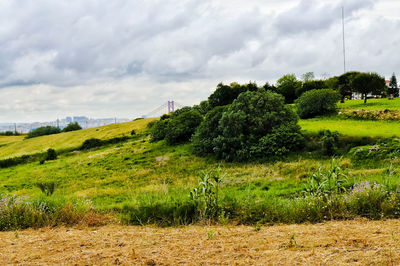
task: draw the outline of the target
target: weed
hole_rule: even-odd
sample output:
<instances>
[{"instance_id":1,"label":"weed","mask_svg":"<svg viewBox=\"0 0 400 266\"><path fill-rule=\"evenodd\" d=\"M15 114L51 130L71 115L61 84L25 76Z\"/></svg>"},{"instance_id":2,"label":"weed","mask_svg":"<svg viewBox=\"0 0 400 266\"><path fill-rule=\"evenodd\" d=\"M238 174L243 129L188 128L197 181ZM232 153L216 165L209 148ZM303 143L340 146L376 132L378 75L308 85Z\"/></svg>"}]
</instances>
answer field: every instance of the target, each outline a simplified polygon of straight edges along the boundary
<instances>
[{"instance_id":1,"label":"weed","mask_svg":"<svg viewBox=\"0 0 400 266\"><path fill-rule=\"evenodd\" d=\"M208 240L209 240L215 237L215 230L214 229L210 229L207 233L207 236Z\"/></svg>"},{"instance_id":2,"label":"weed","mask_svg":"<svg viewBox=\"0 0 400 266\"><path fill-rule=\"evenodd\" d=\"M51 182L38 182L35 184L42 192L43 193L47 196L49 196L53 194L55 190L56 186L56 183L53 181L49 181Z\"/></svg>"}]
</instances>

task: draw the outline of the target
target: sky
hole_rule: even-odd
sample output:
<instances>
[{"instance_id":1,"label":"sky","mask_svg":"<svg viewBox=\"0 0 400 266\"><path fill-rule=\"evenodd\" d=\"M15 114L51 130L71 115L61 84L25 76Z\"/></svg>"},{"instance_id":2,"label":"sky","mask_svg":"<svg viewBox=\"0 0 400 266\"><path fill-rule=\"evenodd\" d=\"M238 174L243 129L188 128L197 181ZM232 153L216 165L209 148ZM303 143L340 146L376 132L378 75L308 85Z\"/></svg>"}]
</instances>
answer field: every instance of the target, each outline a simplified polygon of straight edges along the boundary
<instances>
[{"instance_id":1,"label":"sky","mask_svg":"<svg viewBox=\"0 0 400 266\"><path fill-rule=\"evenodd\" d=\"M398 58L400 47L400 0L323 0L158 0L0 0L0 122L21 122L50 121L67 116L82 115L94 118L115 117L132 119L147 114L169 100L173 100L182 105L192 105L206 99L219 82L230 83L235 81L241 83L253 81L262 86L266 81L273 83L284 74L293 73L298 77L307 72L314 72L316 77L327 77L343 74L342 35L342 20L341 6L345 8L346 61L347 70L376 72L388 78L393 72L400 75L400 62Z\"/></svg>"}]
</instances>

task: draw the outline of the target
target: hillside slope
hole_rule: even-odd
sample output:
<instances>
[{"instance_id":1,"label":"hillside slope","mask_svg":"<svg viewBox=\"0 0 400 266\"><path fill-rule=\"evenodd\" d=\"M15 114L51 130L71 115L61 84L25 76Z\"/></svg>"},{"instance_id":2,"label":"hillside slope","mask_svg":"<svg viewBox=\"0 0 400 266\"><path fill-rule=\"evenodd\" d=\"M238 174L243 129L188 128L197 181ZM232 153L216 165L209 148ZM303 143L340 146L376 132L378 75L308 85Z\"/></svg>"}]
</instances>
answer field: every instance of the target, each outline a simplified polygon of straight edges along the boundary
<instances>
[{"instance_id":1,"label":"hillside slope","mask_svg":"<svg viewBox=\"0 0 400 266\"><path fill-rule=\"evenodd\" d=\"M14 137L0 137L0 145L5 144L0 147L0 159L19 156L27 154L32 154L46 151L49 147L57 150L64 149L75 148L82 144L84 140L91 138L106 139L122 136L130 135L132 129L138 132L144 130L146 126L152 119L142 119L124 123L114 124L98 127L63 133L26 139L20 136Z\"/></svg>"}]
</instances>

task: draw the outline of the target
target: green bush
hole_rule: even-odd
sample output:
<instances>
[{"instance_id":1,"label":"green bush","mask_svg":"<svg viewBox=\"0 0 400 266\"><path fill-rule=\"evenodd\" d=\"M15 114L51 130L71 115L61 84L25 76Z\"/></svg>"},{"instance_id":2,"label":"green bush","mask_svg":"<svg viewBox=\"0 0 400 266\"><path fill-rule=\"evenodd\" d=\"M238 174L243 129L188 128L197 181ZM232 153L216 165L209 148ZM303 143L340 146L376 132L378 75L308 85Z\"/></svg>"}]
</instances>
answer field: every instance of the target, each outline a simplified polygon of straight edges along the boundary
<instances>
[{"instance_id":1,"label":"green bush","mask_svg":"<svg viewBox=\"0 0 400 266\"><path fill-rule=\"evenodd\" d=\"M339 94L333 90L329 89L323 89L319 90L314 90L308 91L302 94L295 102L298 115L302 118L311 118L317 116L329 114L337 113L337 103L340 98Z\"/></svg>"},{"instance_id":2,"label":"green bush","mask_svg":"<svg viewBox=\"0 0 400 266\"><path fill-rule=\"evenodd\" d=\"M31 130L26 137L27 138L32 138L46 135L57 134L61 132L61 131L58 127L48 126L44 126L46 127L41 127Z\"/></svg>"},{"instance_id":3,"label":"green bush","mask_svg":"<svg viewBox=\"0 0 400 266\"><path fill-rule=\"evenodd\" d=\"M168 125L170 123L171 119L163 119L165 120L160 120L153 124L150 129L150 141L153 142L165 139L166 134Z\"/></svg>"},{"instance_id":4,"label":"green bush","mask_svg":"<svg viewBox=\"0 0 400 266\"><path fill-rule=\"evenodd\" d=\"M336 131L332 132L329 130L325 130L321 132L322 150L323 154L326 155L331 156L335 154L339 143L339 133Z\"/></svg>"},{"instance_id":5,"label":"green bush","mask_svg":"<svg viewBox=\"0 0 400 266\"><path fill-rule=\"evenodd\" d=\"M190 140L196 129L202 121L203 119L202 115L198 111L190 110L192 111L185 112L172 117L166 129L165 137L166 141L169 145L173 145L185 142Z\"/></svg>"},{"instance_id":6,"label":"green bush","mask_svg":"<svg viewBox=\"0 0 400 266\"><path fill-rule=\"evenodd\" d=\"M102 146L103 145L104 145L103 141L99 139L95 138L92 138L85 140L82 145L81 144L80 150L86 150Z\"/></svg>"},{"instance_id":7,"label":"green bush","mask_svg":"<svg viewBox=\"0 0 400 266\"><path fill-rule=\"evenodd\" d=\"M72 122L68 124L62 131L62 132L66 132L79 130L83 128L76 122Z\"/></svg>"},{"instance_id":8,"label":"green bush","mask_svg":"<svg viewBox=\"0 0 400 266\"><path fill-rule=\"evenodd\" d=\"M284 100L282 96L264 89L260 89L254 92L248 91L240 94L238 98L224 111L216 128L218 136L212 140L214 154L219 158L229 161L244 161L252 158L268 156L272 154L285 154L294 148L298 146L297 144L301 137L299 132L301 128L297 125L298 117L289 106L284 105ZM198 139L197 143L203 141L203 139ZM283 145L284 149L277 147ZM293 138L286 138L290 135ZM204 138L204 143L208 140ZM278 136L281 134L286 136Z\"/></svg>"},{"instance_id":9,"label":"green bush","mask_svg":"<svg viewBox=\"0 0 400 266\"><path fill-rule=\"evenodd\" d=\"M55 150L50 148L47 151L46 161L47 160L56 160L57 158L57 154Z\"/></svg>"},{"instance_id":10,"label":"green bush","mask_svg":"<svg viewBox=\"0 0 400 266\"><path fill-rule=\"evenodd\" d=\"M227 108L226 106L218 106L206 114L205 118L198 127L192 139L192 143L194 151L197 155L202 155L202 156L214 153L213 147L214 149L214 139L218 137L222 132L218 125L223 113Z\"/></svg>"}]
</instances>

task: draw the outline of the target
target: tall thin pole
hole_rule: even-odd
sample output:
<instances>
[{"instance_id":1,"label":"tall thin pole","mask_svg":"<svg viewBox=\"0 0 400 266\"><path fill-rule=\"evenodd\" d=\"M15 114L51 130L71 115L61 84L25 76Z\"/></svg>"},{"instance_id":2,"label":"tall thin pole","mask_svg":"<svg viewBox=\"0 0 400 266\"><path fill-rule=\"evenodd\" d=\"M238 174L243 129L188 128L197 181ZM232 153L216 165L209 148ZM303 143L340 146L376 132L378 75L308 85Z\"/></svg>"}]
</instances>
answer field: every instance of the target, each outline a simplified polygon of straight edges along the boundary
<instances>
[{"instance_id":1,"label":"tall thin pole","mask_svg":"<svg viewBox=\"0 0 400 266\"><path fill-rule=\"evenodd\" d=\"M342 5L342 27L343 43L343 61L344 73L346 73L346 62L345 45L345 33L344 16L344 8Z\"/></svg>"}]
</instances>

